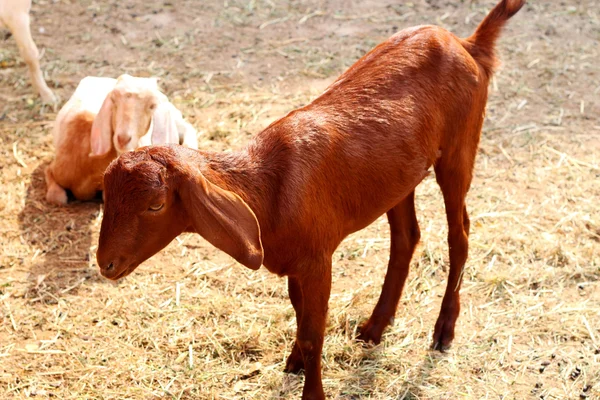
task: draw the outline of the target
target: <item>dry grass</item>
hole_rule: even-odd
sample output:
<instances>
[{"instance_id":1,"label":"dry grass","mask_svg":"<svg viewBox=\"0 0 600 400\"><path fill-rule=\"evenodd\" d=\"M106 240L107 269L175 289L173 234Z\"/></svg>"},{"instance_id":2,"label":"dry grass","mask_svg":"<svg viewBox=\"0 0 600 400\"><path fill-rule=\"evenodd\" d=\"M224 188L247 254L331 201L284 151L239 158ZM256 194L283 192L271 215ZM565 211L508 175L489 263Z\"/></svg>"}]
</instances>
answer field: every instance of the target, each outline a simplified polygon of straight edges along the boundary
<instances>
[{"instance_id":1,"label":"dry grass","mask_svg":"<svg viewBox=\"0 0 600 400\"><path fill-rule=\"evenodd\" d=\"M475 178L468 199L472 223L470 254L463 287L463 306L452 351L444 355L427 350L444 289L447 266L446 225L440 193L431 176L417 190L417 208L423 234L395 323L379 347L366 348L353 341L357 326L368 316L379 294L389 250L388 228L384 218L346 239L335 254L334 283L324 355L324 386L330 398L416 399L495 398L569 399L600 396L600 147L599 3L595 1L530 3L512 22L499 43L503 66L493 82ZM0 48L0 243L0 399L30 397L128 399L173 398L229 399L298 398L303 378L281 373L295 333L295 321L284 281L263 271L247 271L194 235L184 235L116 286L99 277L94 257L102 206L97 203L73 204L63 210L44 203L43 169L53 155L49 128L55 113L41 107L32 93L12 39ZM398 4L384 1L277 2L263 1L120 3L64 0L34 4L35 27L44 26L47 34L35 34L50 83L65 100L83 75L128 73L162 76L161 85L202 133L202 148L223 149L243 147L249 136L273 119L315 97L326 83L393 30L420 23L437 22L463 36L471 32L493 2L478 4L433 1Z\"/></svg>"}]
</instances>

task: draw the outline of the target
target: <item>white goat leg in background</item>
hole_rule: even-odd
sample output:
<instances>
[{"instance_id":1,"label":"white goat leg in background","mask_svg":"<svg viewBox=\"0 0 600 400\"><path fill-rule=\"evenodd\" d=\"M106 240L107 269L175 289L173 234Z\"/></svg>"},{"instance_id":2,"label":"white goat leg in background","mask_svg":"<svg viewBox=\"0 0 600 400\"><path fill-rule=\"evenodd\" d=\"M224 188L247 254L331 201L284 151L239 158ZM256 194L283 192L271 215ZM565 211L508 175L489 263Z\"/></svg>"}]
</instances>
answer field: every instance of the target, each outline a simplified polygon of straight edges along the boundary
<instances>
[{"instance_id":1,"label":"white goat leg in background","mask_svg":"<svg viewBox=\"0 0 600 400\"><path fill-rule=\"evenodd\" d=\"M25 61L28 67L32 85L42 98L43 102L47 103L56 104L57 100L54 94L48 87L42 73L39 62L39 52L32 38L30 28L30 18L29 13L31 5L31 0L0 0L0 26L5 25L13 35L17 43L21 55Z\"/></svg>"}]
</instances>

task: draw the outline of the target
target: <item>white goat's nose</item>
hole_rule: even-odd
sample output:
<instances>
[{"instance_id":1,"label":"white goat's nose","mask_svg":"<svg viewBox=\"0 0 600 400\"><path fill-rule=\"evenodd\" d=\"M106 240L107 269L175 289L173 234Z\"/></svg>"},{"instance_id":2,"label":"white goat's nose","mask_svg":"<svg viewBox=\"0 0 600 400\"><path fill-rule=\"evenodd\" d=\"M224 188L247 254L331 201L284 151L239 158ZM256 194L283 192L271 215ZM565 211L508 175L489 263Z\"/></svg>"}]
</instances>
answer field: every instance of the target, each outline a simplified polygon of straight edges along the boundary
<instances>
[{"instance_id":1,"label":"white goat's nose","mask_svg":"<svg viewBox=\"0 0 600 400\"><path fill-rule=\"evenodd\" d=\"M117 135L117 140L118 144L122 147L126 146L131 140L133 138L129 135L125 134L121 134Z\"/></svg>"}]
</instances>

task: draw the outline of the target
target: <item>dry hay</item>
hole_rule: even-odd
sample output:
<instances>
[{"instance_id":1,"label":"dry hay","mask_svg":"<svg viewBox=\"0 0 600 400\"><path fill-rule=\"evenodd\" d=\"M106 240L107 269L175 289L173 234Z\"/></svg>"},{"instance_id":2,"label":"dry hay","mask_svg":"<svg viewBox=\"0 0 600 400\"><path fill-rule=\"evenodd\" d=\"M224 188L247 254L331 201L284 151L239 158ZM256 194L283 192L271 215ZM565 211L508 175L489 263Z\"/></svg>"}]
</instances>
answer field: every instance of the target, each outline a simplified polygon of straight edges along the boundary
<instances>
[{"instance_id":1,"label":"dry hay","mask_svg":"<svg viewBox=\"0 0 600 400\"><path fill-rule=\"evenodd\" d=\"M468 205L472 222L470 254L462 292L462 311L453 348L445 355L427 350L445 286L447 267L446 225L441 196L432 176L417 189L418 215L423 234L395 322L379 347L364 347L354 341L357 326L368 316L379 294L389 250L388 228L384 218L346 239L335 254L334 279L324 356L324 386L331 399L569 398L600 397L600 261L599 162L600 146L598 46L600 28L597 1L529 4L512 22L499 43L503 65L492 84L487 117ZM54 112L41 107L31 92L14 44L8 40L1 50L0 91L0 238L0 398L221 398L299 398L303 378L281 373L295 333L295 321L284 281L263 271L250 272L193 235L184 235L117 285L99 277L94 255L102 207L99 203L75 204L61 210L44 203L43 169L53 156L49 131ZM242 147L251 133L318 94L325 84L393 29L434 21L462 35L469 33L491 5L431 1L388 5L384 2L249 2L172 2L162 4L63 1L33 5L37 23L46 26L47 35L36 34L36 42L47 51L42 63L58 93L66 99L82 75L128 73L161 75L161 85L202 133L202 147L223 150ZM78 29L92 19L87 32Z\"/></svg>"}]
</instances>

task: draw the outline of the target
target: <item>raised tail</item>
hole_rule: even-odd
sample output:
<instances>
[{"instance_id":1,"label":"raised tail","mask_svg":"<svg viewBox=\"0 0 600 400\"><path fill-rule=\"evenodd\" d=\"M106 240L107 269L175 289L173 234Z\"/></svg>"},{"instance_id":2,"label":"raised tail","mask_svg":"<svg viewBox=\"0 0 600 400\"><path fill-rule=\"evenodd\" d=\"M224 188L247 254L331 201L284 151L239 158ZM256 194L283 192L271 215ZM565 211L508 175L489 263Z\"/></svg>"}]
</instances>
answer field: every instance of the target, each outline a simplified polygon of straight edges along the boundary
<instances>
[{"instance_id":1,"label":"raised tail","mask_svg":"<svg viewBox=\"0 0 600 400\"><path fill-rule=\"evenodd\" d=\"M464 41L465 48L482 67L489 78L492 75L497 64L495 53L495 43L507 21L521 9L527 0L501 0L481 22L474 33Z\"/></svg>"}]
</instances>

